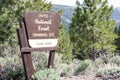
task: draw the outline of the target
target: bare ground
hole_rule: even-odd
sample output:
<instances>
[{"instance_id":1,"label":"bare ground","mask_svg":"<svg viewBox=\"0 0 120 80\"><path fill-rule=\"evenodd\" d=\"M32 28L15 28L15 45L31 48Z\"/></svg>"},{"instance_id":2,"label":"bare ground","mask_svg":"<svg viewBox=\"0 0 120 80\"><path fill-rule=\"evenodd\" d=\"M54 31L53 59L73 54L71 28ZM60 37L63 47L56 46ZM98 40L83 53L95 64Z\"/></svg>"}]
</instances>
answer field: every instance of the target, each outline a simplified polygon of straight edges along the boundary
<instances>
[{"instance_id":1,"label":"bare ground","mask_svg":"<svg viewBox=\"0 0 120 80\"><path fill-rule=\"evenodd\" d=\"M106 75L102 76L102 75L98 77L93 76L89 76L81 75L77 76L65 77L61 77L61 79L59 80L120 80L120 74L118 75L112 76L108 76Z\"/></svg>"},{"instance_id":2,"label":"bare ground","mask_svg":"<svg viewBox=\"0 0 120 80\"><path fill-rule=\"evenodd\" d=\"M82 75L78 75L80 76L76 76L66 77L61 77L61 79L59 80L104 80L99 77L89 76Z\"/></svg>"}]
</instances>

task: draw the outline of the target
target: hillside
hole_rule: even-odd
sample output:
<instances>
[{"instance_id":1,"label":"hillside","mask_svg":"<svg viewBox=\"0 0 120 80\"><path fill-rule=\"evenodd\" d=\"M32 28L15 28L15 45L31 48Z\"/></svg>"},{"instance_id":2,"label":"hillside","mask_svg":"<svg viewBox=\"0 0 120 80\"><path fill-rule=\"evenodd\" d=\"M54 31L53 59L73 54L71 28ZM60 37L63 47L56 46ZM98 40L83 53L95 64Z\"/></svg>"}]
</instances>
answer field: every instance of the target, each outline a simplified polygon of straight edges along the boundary
<instances>
[{"instance_id":1,"label":"hillside","mask_svg":"<svg viewBox=\"0 0 120 80\"><path fill-rule=\"evenodd\" d=\"M111 19L118 21L117 22L117 26L120 26L120 7L116 8L115 8L111 17Z\"/></svg>"},{"instance_id":2,"label":"hillside","mask_svg":"<svg viewBox=\"0 0 120 80\"><path fill-rule=\"evenodd\" d=\"M54 4L53 6L53 10L56 11L62 10L62 15L61 20L62 18L62 22L66 27L68 31L69 29L69 25L71 21L74 10L74 7L70 6L62 5L58 5Z\"/></svg>"},{"instance_id":3,"label":"hillside","mask_svg":"<svg viewBox=\"0 0 120 80\"><path fill-rule=\"evenodd\" d=\"M115 8L111 17L111 19L113 19L117 21L118 23L120 20L120 8Z\"/></svg>"}]
</instances>

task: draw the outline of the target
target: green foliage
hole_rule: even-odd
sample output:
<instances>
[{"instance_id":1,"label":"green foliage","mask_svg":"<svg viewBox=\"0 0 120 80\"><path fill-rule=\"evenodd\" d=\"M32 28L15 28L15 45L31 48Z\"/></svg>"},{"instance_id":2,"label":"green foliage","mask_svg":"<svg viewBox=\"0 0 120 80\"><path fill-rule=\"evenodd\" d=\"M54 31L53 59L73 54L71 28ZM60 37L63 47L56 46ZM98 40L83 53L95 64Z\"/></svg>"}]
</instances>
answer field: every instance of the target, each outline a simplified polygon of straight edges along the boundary
<instances>
[{"instance_id":1,"label":"green foliage","mask_svg":"<svg viewBox=\"0 0 120 80\"><path fill-rule=\"evenodd\" d=\"M75 66L78 67L77 66L76 64L74 65L71 61L69 64L63 63L62 62L62 54L56 53L55 56L54 65L55 63L54 68L56 72L58 72L59 75L63 77L64 76L69 76L73 74Z\"/></svg>"},{"instance_id":2,"label":"green foliage","mask_svg":"<svg viewBox=\"0 0 120 80\"><path fill-rule=\"evenodd\" d=\"M56 65L56 69L62 78L64 76L68 76L72 75L72 70L73 68L69 65L71 64L61 63L57 66Z\"/></svg>"},{"instance_id":3,"label":"green foliage","mask_svg":"<svg viewBox=\"0 0 120 80\"><path fill-rule=\"evenodd\" d=\"M120 67L111 67L113 68L108 69L110 68L104 68L97 72L96 75L110 75L119 74L120 72ZM108 67L110 67L109 65Z\"/></svg>"},{"instance_id":4,"label":"green foliage","mask_svg":"<svg viewBox=\"0 0 120 80\"><path fill-rule=\"evenodd\" d=\"M118 37L115 42L116 47L117 45L117 50L119 50L120 52L120 26L117 28L115 28L115 32L118 36Z\"/></svg>"},{"instance_id":5,"label":"green foliage","mask_svg":"<svg viewBox=\"0 0 120 80\"><path fill-rule=\"evenodd\" d=\"M68 65L66 65L66 67L65 65L61 74L61 76L70 75L71 73L71 67Z\"/></svg>"},{"instance_id":6,"label":"green foliage","mask_svg":"<svg viewBox=\"0 0 120 80\"><path fill-rule=\"evenodd\" d=\"M58 53L59 53L63 55L62 60L63 58L63 62L68 63L72 61L73 57L72 52L73 48L72 44L70 40L69 34L67 33L66 28L62 25L61 24L59 32L58 45L59 49L58 47Z\"/></svg>"},{"instance_id":7,"label":"green foliage","mask_svg":"<svg viewBox=\"0 0 120 80\"><path fill-rule=\"evenodd\" d=\"M74 59L73 62L72 62L69 64L61 63L60 55L55 55L57 56L55 60L56 63L57 60L57 62L57 64L55 64L55 71L57 71L62 77L67 76L71 76L82 75L80 74L85 75L89 75L90 77L90 75L94 76L98 75L97 76L101 75L118 74L120 73L120 55L119 55L116 53L110 53L106 55L102 55L98 58L97 58L93 61L89 59L83 60ZM57 59L58 60L59 60L58 62Z\"/></svg>"},{"instance_id":8,"label":"green foliage","mask_svg":"<svg viewBox=\"0 0 120 80\"><path fill-rule=\"evenodd\" d=\"M117 64L119 67L120 65L120 56L118 55L116 55L111 58L109 60L110 63Z\"/></svg>"},{"instance_id":9,"label":"green foliage","mask_svg":"<svg viewBox=\"0 0 120 80\"><path fill-rule=\"evenodd\" d=\"M39 52L34 52L32 55L33 60L32 58L32 60L36 71L45 69L46 68L48 63L49 51L40 51L42 52L37 53Z\"/></svg>"},{"instance_id":10,"label":"green foliage","mask_svg":"<svg viewBox=\"0 0 120 80\"><path fill-rule=\"evenodd\" d=\"M102 54L108 51L114 51L116 47L114 44L114 39L118 37L117 36L114 32L114 28L116 23L115 22L114 20L110 20L111 14L113 10L113 8L112 6L108 6L108 0L84 0L83 4L80 4L78 1L76 2L77 6L73 15L72 22L70 25L70 34L71 40L73 43L74 49L79 56L84 59L85 58L91 58L95 59L98 55L99 53Z\"/></svg>"},{"instance_id":11,"label":"green foliage","mask_svg":"<svg viewBox=\"0 0 120 80\"><path fill-rule=\"evenodd\" d=\"M18 44L14 44L13 46L6 44L0 44L0 58L7 58L5 57L10 58L12 58L14 56L13 60L14 58L18 58L16 59L19 60L20 54L20 50Z\"/></svg>"},{"instance_id":12,"label":"green foliage","mask_svg":"<svg viewBox=\"0 0 120 80\"><path fill-rule=\"evenodd\" d=\"M96 75L94 76L98 75L96 76L103 75L110 75L119 74L120 72L120 64L119 66L120 58L119 60L120 56L119 55L114 53L114 56L113 54L111 55L112 54L107 55L109 54L100 57L98 58L87 67L84 72L85 75Z\"/></svg>"},{"instance_id":13,"label":"green foliage","mask_svg":"<svg viewBox=\"0 0 120 80\"><path fill-rule=\"evenodd\" d=\"M32 75L32 80L59 80L60 78L59 74L55 71L52 69L44 69L46 70L42 70L38 71Z\"/></svg>"},{"instance_id":14,"label":"green foliage","mask_svg":"<svg viewBox=\"0 0 120 80\"><path fill-rule=\"evenodd\" d=\"M25 80L23 68L17 68L17 69L9 71L7 75L6 76L6 80Z\"/></svg>"},{"instance_id":15,"label":"green foliage","mask_svg":"<svg viewBox=\"0 0 120 80\"><path fill-rule=\"evenodd\" d=\"M23 18L23 14L25 11L32 10L42 11L46 11L50 10L52 6L51 3L49 3L43 0L35 0L37 1L31 0L1 0L0 3L0 44L2 44L6 42L10 43L12 41L17 41L16 36L16 29L19 25L19 21Z\"/></svg>"},{"instance_id":16,"label":"green foliage","mask_svg":"<svg viewBox=\"0 0 120 80\"><path fill-rule=\"evenodd\" d=\"M76 69L74 73L74 75L79 75L80 73L83 74L85 73L85 71L89 66L92 62L91 60L85 60L81 62Z\"/></svg>"},{"instance_id":17,"label":"green foliage","mask_svg":"<svg viewBox=\"0 0 120 80\"><path fill-rule=\"evenodd\" d=\"M17 56L15 55L9 56L11 55L6 55L8 56L0 57L0 62L1 60L0 65L0 77L6 78L4 79L7 80L24 80L24 72L21 64L22 64L21 60L18 59L20 59L18 55Z\"/></svg>"}]
</instances>

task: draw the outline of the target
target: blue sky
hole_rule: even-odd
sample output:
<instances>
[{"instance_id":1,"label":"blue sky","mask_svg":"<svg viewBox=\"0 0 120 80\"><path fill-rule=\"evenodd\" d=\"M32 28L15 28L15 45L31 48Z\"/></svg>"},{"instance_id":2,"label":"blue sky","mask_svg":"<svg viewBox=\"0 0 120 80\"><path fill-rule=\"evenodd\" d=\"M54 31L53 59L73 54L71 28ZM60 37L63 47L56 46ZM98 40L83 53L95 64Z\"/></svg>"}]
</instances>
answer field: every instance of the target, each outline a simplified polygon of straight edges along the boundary
<instances>
[{"instance_id":1,"label":"blue sky","mask_svg":"<svg viewBox=\"0 0 120 80\"><path fill-rule=\"evenodd\" d=\"M64 5L75 6L75 4L76 0L45 0L47 1L51 1L53 5L54 4L60 4ZM115 7L113 8L120 7L120 0L107 0L109 1L109 5L113 5ZM81 2L84 0L79 0Z\"/></svg>"}]
</instances>

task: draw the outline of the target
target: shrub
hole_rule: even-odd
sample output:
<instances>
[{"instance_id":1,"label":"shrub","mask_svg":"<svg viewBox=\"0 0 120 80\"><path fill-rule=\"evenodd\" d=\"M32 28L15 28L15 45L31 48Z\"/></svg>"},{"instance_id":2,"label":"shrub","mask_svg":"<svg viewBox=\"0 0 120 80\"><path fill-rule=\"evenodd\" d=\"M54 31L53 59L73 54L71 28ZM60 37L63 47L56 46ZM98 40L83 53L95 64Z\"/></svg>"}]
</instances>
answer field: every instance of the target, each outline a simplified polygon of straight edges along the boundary
<instances>
[{"instance_id":1,"label":"shrub","mask_svg":"<svg viewBox=\"0 0 120 80\"><path fill-rule=\"evenodd\" d=\"M92 62L91 60L85 60L81 62L76 69L74 73L74 75L79 75L80 73L83 74L85 73L85 71Z\"/></svg>"},{"instance_id":2,"label":"shrub","mask_svg":"<svg viewBox=\"0 0 120 80\"><path fill-rule=\"evenodd\" d=\"M119 73L120 71L120 64L119 66L120 62L120 56L116 53L111 53L113 54L106 55L102 57L101 57L96 60L95 61L94 63L97 69L96 74L97 75L110 75L115 73Z\"/></svg>"},{"instance_id":3,"label":"shrub","mask_svg":"<svg viewBox=\"0 0 120 80\"><path fill-rule=\"evenodd\" d=\"M114 63L118 65L119 67L120 65L120 56L118 55L114 56L109 60L110 63Z\"/></svg>"},{"instance_id":4,"label":"shrub","mask_svg":"<svg viewBox=\"0 0 120 80\"><path fill-rule=\"evenodd\" d=\"M72 53L73 48L73 44L71 42L69 34L68 34L64 25L61 25L60 28L58 42L58 50L57 51L58 53L63 55L62 58L62 62L65 63L69 63L73 61L71 60L75 57L74 56Z\"/></svg>"},{"instance_id":5,"label":"shrub","mask_svg":"<svg viewBox=\"0 0 120 80\"><path fill-rule=\"evenodd\" d=\"M48 60L49 52L45 51L40 51L42 52L35 52L32 54L32 58L33 60L32 59L34 66L35 64L35 69L38 70L42 70L46 68L47 66Z\"/></svg>"},{"instance_id":6,"label":"shrub","mask_svg":"<svg viewBox=\"0 0 120 80\"><path fill-rule=\"evenodd\" d=\"M25 80L23 68L18 68L14 70L10 70L6 76L6 80Z\"/></svg>"},{"instance_id":7,"label":"shrub","mask_svg":"<svg viewBox=\"0 0 120 80\"><path fill-rule=\"evenodd\" d=\"M95 75L93 76L100 75L111 75L120 74L120 56L118 54L112 53L113 54L105 55L104 55L98 58L94 61L93 62L90 60L86 60L79 62L79 64L75 70L74 75L84 74L85 75Z\"/></svg>"},{"instance_id":8,"label":"shrub","mask_svg":"<svg viewBox=\"0 0 120 80\"><path fill-rule=\"evenodd\" d=\"M18 80L24 80L24 74L22 64L20 57L20 53L19 46L15 44L14 46L9 46L11 45L6 46L1 44L0 47L1 52L0 50L0 57L1 55L0 60L0 76L1 78L5 78L5 80L7 79L8 80L13 80L11 79Z\"/></svg>"},{"instance_id":9,"label":"shrub","mask_svg":"<svg viewBox=\"0 0 120 80\"><path fill-rule=\"evenodd\" d=\"M54 65L55 70L59 73L60 76L69 76L73 75L74 71L74 70L77 66L79 62L77 60L73 60L73 62L71 62L68 64L62 62L62 56L64 55L56 53L55 56L55 61L54 59L55 67ZM76 65L76 63L77 63L77 64Z\"/></svg>"},{"instance_id":10,"label":"shrub","mask_svg":"<svg viewBox=\"0 0 120 80\"><path fill-rule=\"evenodd\" d=\"M109 64L111 63L107 64L104 64L106 65L102 66L99 68L97 73L95 74L98 75L112 75L116 73L120 73L120 67L115 64Z\"/></svg>"},{"instance_id":11,"label":"shrub","mask_svg":"<svg viewBox=\"0 0 120 80\"><path fill-rule=\"evenodd\" d=\"M32 75L32 80L59 80L60 78L59 74L52 69L46 69L38 71Z\"/></svg>"}]
</instances>

